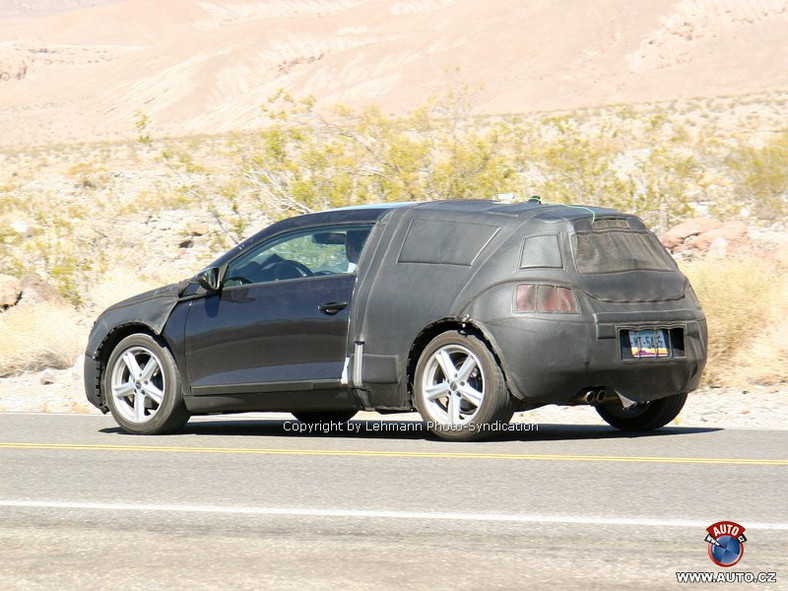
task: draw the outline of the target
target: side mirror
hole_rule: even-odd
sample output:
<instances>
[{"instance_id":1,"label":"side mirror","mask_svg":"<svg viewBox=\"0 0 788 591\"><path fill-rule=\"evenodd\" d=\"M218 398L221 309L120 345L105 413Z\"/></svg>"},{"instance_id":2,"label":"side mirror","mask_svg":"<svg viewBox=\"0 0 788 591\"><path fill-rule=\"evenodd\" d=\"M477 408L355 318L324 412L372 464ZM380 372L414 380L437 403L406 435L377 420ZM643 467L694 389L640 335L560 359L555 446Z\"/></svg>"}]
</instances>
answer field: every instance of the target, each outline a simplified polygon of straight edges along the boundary
<instances>
[{"instance_id":1,"label":"side mirror","mask_svg":"<svg viewBox=\"0 0 788 591\"><path fill-rule=\"evenodd\" d=\"M219 268L215 267L211 267L200 272L197 276L197 281L200 286L209 291L218 291L220 288L220 279Z\"/></svg>"}]
</instances>

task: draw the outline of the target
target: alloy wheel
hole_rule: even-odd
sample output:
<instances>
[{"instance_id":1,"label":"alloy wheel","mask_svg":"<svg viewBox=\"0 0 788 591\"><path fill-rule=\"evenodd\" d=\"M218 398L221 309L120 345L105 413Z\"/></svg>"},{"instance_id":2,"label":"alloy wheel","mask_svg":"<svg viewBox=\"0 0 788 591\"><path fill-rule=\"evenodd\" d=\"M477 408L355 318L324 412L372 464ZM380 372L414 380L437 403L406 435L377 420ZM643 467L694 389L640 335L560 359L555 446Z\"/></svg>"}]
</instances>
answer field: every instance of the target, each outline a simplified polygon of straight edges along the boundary
<instances>
[{"instance_id":1,"label":"alloy wheel","mask_svg":"<svg viewBox=\"0 0 788 591\"><path fill-rule=\"evenodd\" d=\"M422 375L421 388L425 409L435 421L445 425L458 426L470 423L479 411L484 399L486 382L481 363L475 354L467 348L458 344L451 344L442 347L435 351L428 360Z\"/></svg>"},{"instance_id":2,"label":"alloy wheel","mask_svg":"<svg viewBox=\"0 0 788 591\"><path fill-rule=\"evenodd\" d=\"M112 369L111 376L111 395L115 402L115 407L122 416L127 420L134 423L143 423L148 421L156 415L162 403L166 389L166 381L161 362L154 352L142 346L135 346L126 350L117 359Z\"/></svg>"}]
</instances>

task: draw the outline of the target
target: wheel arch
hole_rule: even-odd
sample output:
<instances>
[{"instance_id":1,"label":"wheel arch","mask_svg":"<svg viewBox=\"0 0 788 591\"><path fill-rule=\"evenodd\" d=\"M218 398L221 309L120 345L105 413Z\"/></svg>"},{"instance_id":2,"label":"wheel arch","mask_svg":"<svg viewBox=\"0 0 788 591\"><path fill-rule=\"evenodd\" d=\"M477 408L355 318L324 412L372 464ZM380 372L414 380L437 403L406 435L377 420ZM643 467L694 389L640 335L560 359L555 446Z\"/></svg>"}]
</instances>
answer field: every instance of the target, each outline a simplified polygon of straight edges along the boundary
<instances>
[{"instance_id":1,"label":"wheel arch","mask_svg":"<svg viewBox=\"0 0 788 591\"><path fill-rule=\"evenodd\" d=\"M146 334L161 342L165 346L169 349L171 349L169 345L160 333L154 330L149 324L134 322L117 326L105 336L97 350L96 357L101 363L106 363L112 351L119 342L125 338L133 334Z\"/></svg>"},{"instance_id":2,"label":"wheel arch","mask_svg":"<svg viewBox=\"0 0 788 591\"><path fill-rule=\"evenodd\" d=\"M161 345L166 347L171 351L172 349L160 333L156 332L150 325L139 322L132 322L116 326L108 332L97 348L93 356L86 359L86 379L90 371L93 375L90 386L94 391L94 397L99 403L99 408L104 413L108 412L108 407L102 391L101 384L106 366L112 352L123 339L134 334L146 334L157 340Z\"/></svg>"},{"instance_id":3,"label":"wheel arch","mask_svg":"<svg viewBox=\"0 0 788 591\"><path fill-rule=\"evenodd\" d=\"M507 389L511 395L518 399L523 399L512 386L507 376L507 370L494 338L484 326L476 320L467 317L461 318L447 317L427 325L415 338L409 350L406 371L407 385L411 403L413 399L413 384L418 361L423 351L434 338L443 333L451 331L457 331L463 334L472 335L481 340L490 351L502 372Z\"/></svg>"}]
</instances>

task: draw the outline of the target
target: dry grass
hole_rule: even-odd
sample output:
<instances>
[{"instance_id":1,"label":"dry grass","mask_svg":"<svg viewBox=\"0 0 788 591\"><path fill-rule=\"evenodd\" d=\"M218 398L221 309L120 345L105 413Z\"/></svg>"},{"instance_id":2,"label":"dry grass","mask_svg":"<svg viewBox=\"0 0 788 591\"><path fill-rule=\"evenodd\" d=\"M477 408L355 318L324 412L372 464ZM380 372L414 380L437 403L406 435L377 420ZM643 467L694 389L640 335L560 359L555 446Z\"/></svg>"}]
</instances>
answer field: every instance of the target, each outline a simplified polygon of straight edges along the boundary
<instances>
[{"instance_id":1,"label":"dry grass","mask_svg":"<svg viewBox=\"0 0 788 591\"><path fill-rule=\"evenodd\" d=\"M36 371L45 368L65 369L73 365L77 356L83 352L87 333L87 328L79 324L77 314L69 308L48 303L31 305L21 305L0 313L0 333L3 337L0 341L0 376L14 375L27 371Z\"/></svg>"},{"instance_id":2,"label":"dry grass","mask_svg":"<svg viewBox=\"0 0 788 591\"><path fill-rule=\"evenodd\" d=\"M109 306L127 298L163 285L164 281L151 280L146 278L140 278L139 274L130 269L116 268L106 274L99 283L90 288L86 298L86 310L95 317Z\"/></svg>"},{"instance_id":3,"label":"dry grass","mask_svg":"<svg viewBox=\"0 0 788 591\"><path fill-rule=\"evenodd\" d=\"M78 355L84 352L89 328L85 319L93 320L99 313L112 304L162 284L138 278L134 272L118 268L93 287L86 296L84 308L79 312L64 304L40 303L19 305L0 313L0 334L4 335L0 343L0 376L14 375L29 371L39 371L46 368L63 369L71 367Z\"/></svg>"},{"instance_id":4,"label":"dry grass","mask_svg":"<svg viewBox=\"0 0 788 591\"><path fill-rule=\"evenodd\" d=\"M763 322L759 325L753 325L753 339L734 356L734 367L743 369L744 373L739 376L742 380L765 384L788 383L788 309L788 244L777 255L775 263L770 269L774 272L771 276L770 298L764 302L766 309Z\"/></svg>"},{"instance_id":5,"label":"dry grass","mask_svg":"<svg viewBox=\"0 0 788 591\"><path fill-rule=\"evenodd\" d=\"M743 348L741 352L734 357L737 361L735 365L742 373L736 376L737 381L746 381L751 383L770 384L784 383L788 382L788 341L785 336L788 332L788 289L784 289L779 297L779 309L775 309L767 318L762 336Z\"/></svg>"},{"instance_id":6,"label":"dry grass","mask_svg":"<svg viewBox=\"0 0 788 591\"><path fill-rule=\"evenodd\" d=\"M750 255L722 259L708 258L683 265L683 270L690 279L707 316L709 331L709 343L708 362L704 379L706 384L717 385L746 382L776 383L788 380L788 345L784 339L788 326L788 269L779 258Z\"/></svg>"}]
</instances>

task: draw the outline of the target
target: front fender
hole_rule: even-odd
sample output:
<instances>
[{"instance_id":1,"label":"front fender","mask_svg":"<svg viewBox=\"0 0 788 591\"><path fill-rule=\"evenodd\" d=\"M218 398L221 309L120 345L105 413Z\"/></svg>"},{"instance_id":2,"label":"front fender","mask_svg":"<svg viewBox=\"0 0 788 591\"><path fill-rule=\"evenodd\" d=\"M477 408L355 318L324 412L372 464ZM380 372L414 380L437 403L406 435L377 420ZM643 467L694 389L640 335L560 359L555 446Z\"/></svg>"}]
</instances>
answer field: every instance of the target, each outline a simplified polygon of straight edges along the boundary
<instances>
[{"instance_id":1,"label":"front fender","mask_svg":"<svg viewBox=\"0 0 788 591\"><path fill-rule=\"evenodd\" d=\"M180 300L182 285L173 284L135 296L112 306L99 315L92 328L85 351L84 368L84 383L87 400L105 414L108 409L101 392L102 349L108 341L112 341L128 332L128 327L134 327L138 330L146 330L157 335L161 333L173 310Z\"/></svg>"},{"instance_id":2,"label":"front fender","mask_svg":"<svg viewBox=\"0 0 788 591\"><path fill-rule=\"evenodd\" d=\"M89 336L86 352L87 357L95 357L108 335L124 325L141 325L146 327L156 334L160 334L172 311L179 301L182 286L178 284L174 284L143 293L118 303L105 310L96 320Z\"/></svg>"}]
</instances>

